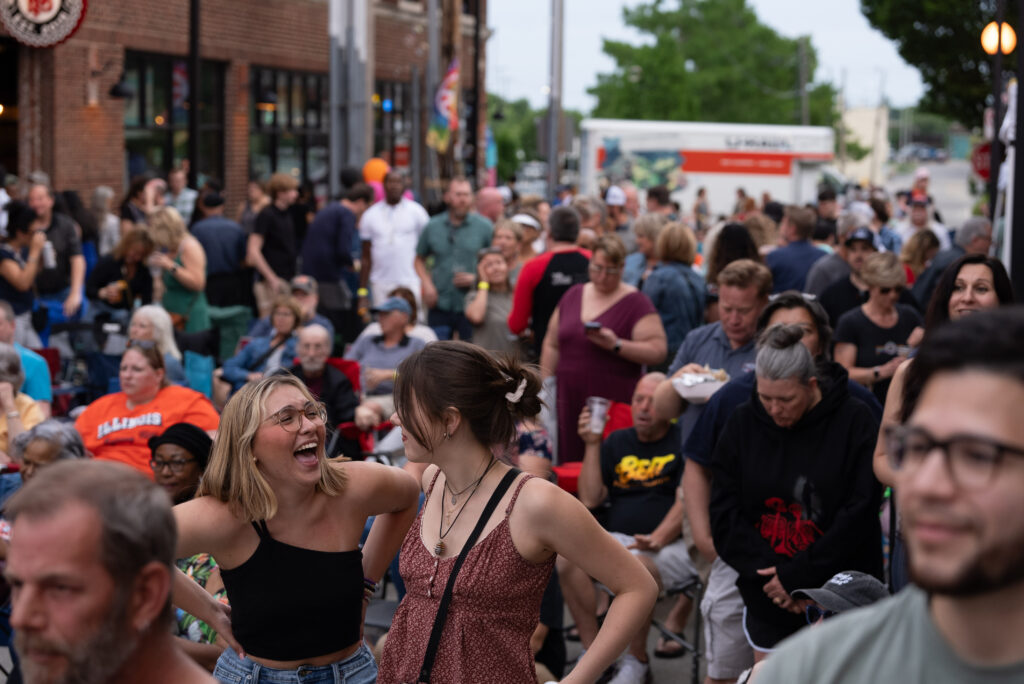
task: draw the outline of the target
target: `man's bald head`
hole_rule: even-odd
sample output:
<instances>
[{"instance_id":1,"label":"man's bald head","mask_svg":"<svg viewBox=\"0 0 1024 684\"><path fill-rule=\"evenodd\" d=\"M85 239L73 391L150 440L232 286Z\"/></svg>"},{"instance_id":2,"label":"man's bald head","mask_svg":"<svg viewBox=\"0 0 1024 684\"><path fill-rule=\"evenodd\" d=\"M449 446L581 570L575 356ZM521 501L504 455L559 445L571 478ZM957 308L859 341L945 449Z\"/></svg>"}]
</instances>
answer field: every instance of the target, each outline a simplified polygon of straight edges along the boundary
<instances>
[{"instance_id":1,"label":"man's bald head","mask_svg":"<svg viewBox=\"0 0 1024 684\"><path fill-rule=\"evenodd\" d=\"M500 192L497 188L487 187L478 191L476 199L477 212L484 216L495 223L504 213L504 202Z\"/></svg>"}]
</instances>

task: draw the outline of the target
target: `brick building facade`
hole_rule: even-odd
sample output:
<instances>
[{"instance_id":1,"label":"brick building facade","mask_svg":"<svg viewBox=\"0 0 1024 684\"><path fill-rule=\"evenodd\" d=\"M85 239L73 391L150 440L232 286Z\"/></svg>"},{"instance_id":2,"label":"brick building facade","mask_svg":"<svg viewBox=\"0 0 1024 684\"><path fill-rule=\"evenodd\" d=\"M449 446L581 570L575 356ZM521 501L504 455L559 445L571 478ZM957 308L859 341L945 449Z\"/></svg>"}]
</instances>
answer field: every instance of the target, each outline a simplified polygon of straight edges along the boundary
<instances>
[{"instance_id":1,"label":"brick building facade","mask_svg":"<svg viewBox=\"0 0 1024 684\"><path fill-rule=\"evenodd\" d=\"M55 48L32 48L12 42L0 26L0 70L7 67L16 73L16 102L0 115L0 162L22 177L35 168L48 172L57 189L74 189L86 196L96 185L111 185L119 194L126 189L129 176L143 168L164 172L188 154L182 81L189 45L189 2L185 0L122 0L118 2L90 2L83 24L71 38ZM326 185L328 0L202 0L200 18L201 85L200 172L222 178L231 207L242 201L248 176L279 169ZM371 0L373 36L369 60L373 65L372 89L383 85L402 93L413 76L413 64L421 75L426 67L428 50L425 0ZM472 89L473 17L461 16L462 88ZM279 98L274 120L256 108L254 100L270 88ZM124 74L136 89L135 97L125 100L108 94ZM398 125L393 111L386 117L375 111L376 127ZM381 140L394 141L394 135L367 131L378 153ZM486 2L479 0L481 16L486 17ZM431 95L423 92L422 103L428 106ZM456 2L444 0L443 6L450 9ZM408 130L408 111L401 123Z\"/></svg>"}]
</instances>

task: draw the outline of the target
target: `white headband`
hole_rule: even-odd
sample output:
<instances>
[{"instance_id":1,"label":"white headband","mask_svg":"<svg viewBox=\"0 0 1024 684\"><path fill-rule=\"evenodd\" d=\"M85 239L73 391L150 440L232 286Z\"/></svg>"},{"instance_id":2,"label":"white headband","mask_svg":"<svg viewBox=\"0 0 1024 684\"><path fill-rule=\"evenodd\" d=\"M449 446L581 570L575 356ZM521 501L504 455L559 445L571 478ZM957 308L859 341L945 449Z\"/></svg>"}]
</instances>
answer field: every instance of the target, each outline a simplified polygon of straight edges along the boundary
<instances>
[{"instance_id":1,"label":"white headband","mask_svg":"<svg viewBox=\"0 0 1024 684\"><path fill-rule=\"evenodd\" d=\"M517 214L512 217L511 221L517 223L529 226L539 231L542 229L540 223L532 217L526 214Z\"/></svg>"}]
</instances>

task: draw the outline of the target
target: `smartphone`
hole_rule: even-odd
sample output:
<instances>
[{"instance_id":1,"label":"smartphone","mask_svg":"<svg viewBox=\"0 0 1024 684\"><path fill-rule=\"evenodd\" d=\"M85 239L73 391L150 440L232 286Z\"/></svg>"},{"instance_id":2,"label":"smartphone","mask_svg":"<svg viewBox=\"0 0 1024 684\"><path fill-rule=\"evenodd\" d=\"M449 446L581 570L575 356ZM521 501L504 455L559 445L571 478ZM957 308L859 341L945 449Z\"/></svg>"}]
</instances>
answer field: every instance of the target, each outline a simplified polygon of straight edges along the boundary
<instances>
[{"instance_id":1,"label":"smartphone","mask_svg":"<svg viewBox=\"0 0 1024 684\"><path fill-rule=\"evenodd\" d=\"M590 321L583 324L586 331L587 330L601 330L602 324L596 321Z\"/></svg>"}]
</instances>

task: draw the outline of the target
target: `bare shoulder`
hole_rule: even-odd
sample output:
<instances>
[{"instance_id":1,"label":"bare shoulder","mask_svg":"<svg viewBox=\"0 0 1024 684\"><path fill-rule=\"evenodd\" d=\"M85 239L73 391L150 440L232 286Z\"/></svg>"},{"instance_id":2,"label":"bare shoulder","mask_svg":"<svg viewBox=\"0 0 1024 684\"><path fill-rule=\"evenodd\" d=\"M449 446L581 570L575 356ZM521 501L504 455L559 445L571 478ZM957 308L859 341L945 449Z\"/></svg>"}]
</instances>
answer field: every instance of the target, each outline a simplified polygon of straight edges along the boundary
<instances>
[{"instance_id":1,"label":"bare shoulder","mask_svg":"<svg viewBox=\"0 0 1024 684\"><path fill-rule=\"evenodd\" d=\"M231 547L238 541L249 524L235 515L230 509L229 505L211 496L202 496L175 506L174 513L178 529L178 557L187 557L203 551L216 555L230 552Z\"/></svg>"},{"instance_id":2,"label":"bare shoulder","mask_svg":"<svg viewBox=\"0 0 1024 684\"><path fill-rule=\"evenodd\" d=\"M345 496L335 498L340 506L355 502L366 515L374 515L404 509L418 498L419 486L413 477L400 468L371 462L355 461L337 462L334 467L341 469L346 475Z\"/></svg>"}]
</instances>

